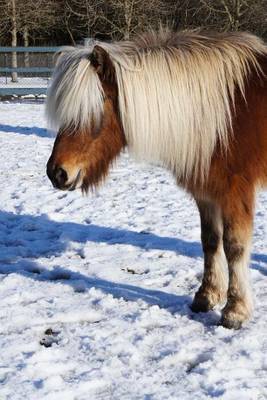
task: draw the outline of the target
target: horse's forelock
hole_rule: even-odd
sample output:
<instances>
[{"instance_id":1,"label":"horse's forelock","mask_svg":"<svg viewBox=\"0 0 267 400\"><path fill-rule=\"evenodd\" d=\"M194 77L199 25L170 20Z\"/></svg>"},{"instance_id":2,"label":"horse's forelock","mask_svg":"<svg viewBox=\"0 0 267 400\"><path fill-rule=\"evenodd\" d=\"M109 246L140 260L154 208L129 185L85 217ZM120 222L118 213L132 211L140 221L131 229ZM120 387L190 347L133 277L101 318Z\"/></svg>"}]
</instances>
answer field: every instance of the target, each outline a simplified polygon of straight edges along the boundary
<instances>
[{"instance_id":1,"label":"horse's forelock","mask_svg":"<svg viewBox=\"0 0 267 400\"><path fill-rule=\"evenodd\" d=\"M50 127L55 130L64 127L71 128L74 130L78 128L82 129L93 126L97 128L100 125L103 113L104 93L100 80L95 70L91 64L90 57L92 49L83 49L68 48L59 55L52 79L52 83L48 90L48 94L46 104L46 113Z\"/></svg>"}]
</instances>

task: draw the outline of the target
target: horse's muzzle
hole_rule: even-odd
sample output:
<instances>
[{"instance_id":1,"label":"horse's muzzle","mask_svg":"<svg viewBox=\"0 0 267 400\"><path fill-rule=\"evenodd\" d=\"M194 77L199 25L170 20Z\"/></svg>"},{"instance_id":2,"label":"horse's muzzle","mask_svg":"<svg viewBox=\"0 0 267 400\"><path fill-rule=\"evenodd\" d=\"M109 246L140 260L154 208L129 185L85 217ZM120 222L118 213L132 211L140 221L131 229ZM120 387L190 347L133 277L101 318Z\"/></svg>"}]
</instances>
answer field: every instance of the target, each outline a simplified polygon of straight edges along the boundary
<instances>
[{"instance_id":1,"label":"horse's muzzle","mask_svg":"<svg viewBox=\"0 0 267 400\"><path fill-rule=\"evenodd\" d=\"M76 189L76 187L80 181L81 175L81 171L80 169L75 179L70 182L68 182L69 179L68 174L64 168L60 166L54 164L52 160L49 160L47 164L47 174L52 183L55 188L62 190L67 190L71 191Z\"/></svg>"},{"instance_id":2,"label":"horse's muzzle","mask_svg":"<svg viewBox=\"0 0 267 400\"><path fill-rule=\"evenodd\" d=\"M66 187L66 183L68 180L68 175L66 171L61 167L53 164L53 163L50 159L47 164L47 174L53 185L55 187L59 189L64 190L69 189Z\"/></svg>"}]
</instances>

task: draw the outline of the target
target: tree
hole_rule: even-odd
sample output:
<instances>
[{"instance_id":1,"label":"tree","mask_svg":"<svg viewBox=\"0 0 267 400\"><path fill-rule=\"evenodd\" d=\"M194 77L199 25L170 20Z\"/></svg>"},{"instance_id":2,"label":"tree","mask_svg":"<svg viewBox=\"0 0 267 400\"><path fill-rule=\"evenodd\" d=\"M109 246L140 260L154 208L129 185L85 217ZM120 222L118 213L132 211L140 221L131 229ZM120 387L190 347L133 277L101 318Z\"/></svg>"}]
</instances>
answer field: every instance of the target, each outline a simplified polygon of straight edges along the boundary
<instances>
[{"instance_id":1,"label":"tree","mask_svg":"<svg viewBox=\"0 0 267 400\"><path fill-rule=\"evenodd\" d=\"M0 40L9 45L15 45L16 41L27 46L31 43L49 43L57 44L70 43L75 44L81 41L86 37L93 37L105 39L129 39L133 34L151 29L156 29L161 25L169 25L177 29L202 27L221 31L234 30L247 30L263 36L267 36L267 0L140 0L9 0L0 0ZM26 66L30 63L26 52L24 61ZM15 66L15 54L13 64Z\"/></svg>"},{"instance_id":2,"label":"tree","mask_svg":"<svg viewBox=\"0 0 267 400\"><path fill-rule=\"evenodd\" d=\"M185 26L198 27L200 26L211 29L225 31L247 30L262 35L266 35L267 31L267 0L242 0L185 0L179 12L184 15L183 24Z\"/></svg>"},{"instance_id":3,"label":"tree","mask_svg":"<svg viewBox=\"0 0 267 400\"><path fill-rule=\"evenodd\" d=\"M28 48L30 39L38 34L43 33L51 29L55 25L57 8L57 0L1 0L0 5L0 13L2 17L3 24L1 24L0 34L8 36L10 30L10 37L8 40L12 47L16 47L18 42L18 36L22 37L24 46ZM18 64L16 52L12 52L12 58L11 62L12 68L17 68ZM29 66L29 55L26 51L24 54L24 63L26 67ZM12 81L17 82L17 72L12 72Z\"/></svg>"},{"instance_id":4,"label":"tree","mask_svg":"<svg viewBox=\"0 0 267 400\"><path fill-rule=\"evenodd\" d=\"M160 24L164 24L172 19L172 13L173 9L170 3L175 3L175 1L153 0L148 1L144 0L111 0L103 11L100 16L101 21L103 21L105 27L106 33L113 38L120 39L129 39L134 34L146 30L159 28Z\"/></svg>"},{"instance_id":5,"label":"tree","mask_svg":"<svg viewBox=\"0 0 267 400\"><path fill-rule=\"evenodd\" d=\"M67 0L64 1L63 12L61 18L64 27L68 33L70 39L73 44L75 44L77 40L87 37L94 37L98 30L97 26L102 10L105 6L105 0Z\"/></svg>"}]
</instances>

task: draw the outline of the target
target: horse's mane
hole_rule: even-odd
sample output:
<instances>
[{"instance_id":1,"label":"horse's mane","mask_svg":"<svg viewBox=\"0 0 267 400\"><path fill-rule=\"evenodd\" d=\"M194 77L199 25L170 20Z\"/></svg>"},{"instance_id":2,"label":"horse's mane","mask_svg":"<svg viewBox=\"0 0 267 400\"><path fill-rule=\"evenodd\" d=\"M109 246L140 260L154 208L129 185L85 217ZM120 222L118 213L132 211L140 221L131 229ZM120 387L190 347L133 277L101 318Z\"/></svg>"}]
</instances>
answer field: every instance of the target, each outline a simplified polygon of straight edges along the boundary
<instances>
[{"instance_id":1,"label":"horse's mane","mask_svg":"<svg viewBox=\"0 0 267 400\"><path fill-rule=\"evenodd\" d=\"M259 38L247 33L225 33L221 34L184 31L175 33L166 31L159 33L151 32L140 36L132 41L109 43L96 42L108 52L115 68L118 87L120 115L129 148L139 157L162 163L175 172L178 178L190 176L196 171L204 177L208 169L216 144L220 143L222 150L227 148L229 135L231 132L234 98L237 88L245 98L245 82L253 70L261 74L259 56L267 53L267 48ZM93 46L81 48L68 48L59 58L47 99L47 115L55 126L87 126L93 121L95 125L99 125L103 114L104 93L98 75L90 64L90 56Z\"/></svg>"}]
</instances>

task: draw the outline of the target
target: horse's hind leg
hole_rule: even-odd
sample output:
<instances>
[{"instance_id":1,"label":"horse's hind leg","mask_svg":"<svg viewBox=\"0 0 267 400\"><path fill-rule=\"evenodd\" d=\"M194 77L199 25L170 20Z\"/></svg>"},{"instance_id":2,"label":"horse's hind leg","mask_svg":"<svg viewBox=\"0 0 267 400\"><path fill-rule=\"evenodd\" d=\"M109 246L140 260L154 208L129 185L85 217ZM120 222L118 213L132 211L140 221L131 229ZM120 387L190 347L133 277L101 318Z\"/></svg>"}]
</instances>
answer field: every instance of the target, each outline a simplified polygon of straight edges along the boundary
<instances>
[{"instance_id":1,"label":"horse's hind leg","mask_svg":"<svg viewBox=\"0 0 267 400\"><path fill-rule=\"evenodd\" d=\"M194 312L205 312L213 308L217 304L223 302L226 298L227 288L226 261L223 249L223 225L220 208L216 204L206 201L202 201L196 200L200 214L201 226L201 237L204 256L204 273L202 283L199 289L195 295L194 300L191 307Z\"/></svg>"},{"instance_id":2,"label":"horse's hind leg","mask_svg":"<svg viewBox=\"0 0 267 400\"><path fill-rule=\"evenodd\" d=\"M227 304L223 310L221 324L226 327L237 329L241 327L242 323L250 317L253 306L252 296L250 286L249 271L248 267L249 263L251 237L253 218L253 212L254 194L248 192L243 194L242 199L236 195L227 202L223 211L224 229L223 241L225 254L228 262L229 274L229 284L227 298Z\"/></svg>"}]
</instances>

